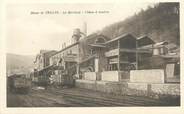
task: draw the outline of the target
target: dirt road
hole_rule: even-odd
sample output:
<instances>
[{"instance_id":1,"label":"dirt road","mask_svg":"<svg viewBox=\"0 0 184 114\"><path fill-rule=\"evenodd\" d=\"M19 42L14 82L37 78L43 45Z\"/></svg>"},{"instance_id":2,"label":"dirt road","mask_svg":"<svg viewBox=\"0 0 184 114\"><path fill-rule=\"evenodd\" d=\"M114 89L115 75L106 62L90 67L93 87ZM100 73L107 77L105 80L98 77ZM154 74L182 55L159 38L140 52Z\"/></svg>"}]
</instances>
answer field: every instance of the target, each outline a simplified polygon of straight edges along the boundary
<instances>
[{"instance_id":1,"label":"dirt road","mask_svg":"<svg viewBox=\"0 0 184 114\"><path fill-rule=\"evenodd\" d=\"M172 103L171 105L168 101L162 100L157 100L149 98L142 97L128 96L124 96L112 95L104 93L91 91L77 88L50 88L46 90L33 90L33 89L27 94L17 94L9 92L8 91L7 98L7 106L10 107L105 107L124 106L160 106L179 105L176 103Z\"/></svg>"}]
</instances>

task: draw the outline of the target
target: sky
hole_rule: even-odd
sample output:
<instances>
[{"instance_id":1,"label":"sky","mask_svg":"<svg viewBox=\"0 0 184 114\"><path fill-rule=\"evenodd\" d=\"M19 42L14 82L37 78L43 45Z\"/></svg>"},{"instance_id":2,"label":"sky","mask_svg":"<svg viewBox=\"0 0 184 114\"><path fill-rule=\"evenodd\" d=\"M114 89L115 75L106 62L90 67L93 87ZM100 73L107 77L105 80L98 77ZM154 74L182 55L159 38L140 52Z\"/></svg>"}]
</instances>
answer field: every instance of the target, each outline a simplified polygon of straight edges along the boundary
<instances>
[{"instance_id":1,"label":"sky","mask_svg":"<svg viewBox=\"0 0 184 114\"><path fill-rule=\"evenodd\" d=\"M45 4L8 4L6 7L6 52L11 53L23 55L34 55L38 53L41 49L54 50L61 50L64 42L70 46L73 29L80 28L83 32L83 25L85 21L87 24L87 33L88 35L96 31L100 30L104 27L116 22L121 21L128 17L133 15L138 12L142 9L146 9L148 5L153 5L153 3L117 3L99 4L101 3L95 4L55 4ZM62 13L69 11L79 11L83 13L79 14L74 14ZM90 12L101 11L105 11L105 13L85 13L86 11ZM47 11L60 12L53 14L46 14ZM39 12L43 12L43 14L31 14L31 12Z\"/></svg>"}]
</instances>

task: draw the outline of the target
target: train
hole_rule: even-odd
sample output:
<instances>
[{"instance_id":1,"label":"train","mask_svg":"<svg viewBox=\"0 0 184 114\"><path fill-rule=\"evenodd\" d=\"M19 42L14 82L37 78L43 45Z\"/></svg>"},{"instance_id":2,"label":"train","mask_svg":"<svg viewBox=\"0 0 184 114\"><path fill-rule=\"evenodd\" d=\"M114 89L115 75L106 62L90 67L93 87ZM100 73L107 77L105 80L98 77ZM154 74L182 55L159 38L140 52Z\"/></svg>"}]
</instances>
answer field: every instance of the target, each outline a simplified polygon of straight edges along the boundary
<instances>
[{"instance_id":1,"label":"train","mask_svg":"<svg viewBox=\"0 0 184 114\"><path fill-rule=\"evenodd\" d=\"M26 74L14 74L9 76L8 75L7 82L7 86L9 91L15 93L28 93L30 91L32 83L30 79L28 78L26 78Z\"/></svg>"}]
</instances>

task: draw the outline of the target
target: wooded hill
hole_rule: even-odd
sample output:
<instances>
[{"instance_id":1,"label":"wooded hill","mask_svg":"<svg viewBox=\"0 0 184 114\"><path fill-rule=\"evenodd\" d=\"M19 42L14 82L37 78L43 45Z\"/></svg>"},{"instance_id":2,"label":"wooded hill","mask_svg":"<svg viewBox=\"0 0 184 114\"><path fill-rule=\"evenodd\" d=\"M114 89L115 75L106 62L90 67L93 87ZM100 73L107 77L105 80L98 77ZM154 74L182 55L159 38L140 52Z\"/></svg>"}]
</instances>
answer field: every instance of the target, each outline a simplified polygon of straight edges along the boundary
<instances>
[{"instance_id":1,"label":"wooded hill","mask_svg":"<svg viewBox=\"0 0 184 114\"><path fill-rule=\"evenodd\" d=\"M152 6L147 6L149 7L145 10L142 10L138 13L124 20L110 25L104 28L100 33L106 36L107 36L112 39L122 34L126 33L130 33L137 37L139 37L143 35L147 35L148 36L156 42L165 41L171 42L176 44L178 45L180 44L179 23L179 3L172 2L170 3L158 3L151 7Z\"/></svg>"},{"instance_id":2,"label":"wooded hill","mask_svg":"<svg viewBox=\"0 0 184 114\"><path fill-rule=\"evenodd\" d=\"M6 67L7 73L11 74L18 73L26 73L30 72L30 70L34 68L34 64L33 62L35 58L35 56L31 55L20 55L9 53L7 53L6 56Z\"/></svg>"}]
</instances>

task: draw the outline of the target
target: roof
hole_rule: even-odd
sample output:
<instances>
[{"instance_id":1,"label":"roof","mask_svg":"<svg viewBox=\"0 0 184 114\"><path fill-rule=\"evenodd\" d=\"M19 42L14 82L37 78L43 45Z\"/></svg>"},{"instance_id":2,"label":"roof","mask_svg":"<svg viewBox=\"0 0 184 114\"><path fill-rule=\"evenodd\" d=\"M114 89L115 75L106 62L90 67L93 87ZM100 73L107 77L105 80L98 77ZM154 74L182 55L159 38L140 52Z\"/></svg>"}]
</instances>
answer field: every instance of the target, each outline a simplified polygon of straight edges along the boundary
<instances>
[{"instance_id":1,"label":"roof","mask_svg":"<svg viewBox=\"0 0 184 114\"><path fill-rule=\"evenodd\" d=\"M40 70L36 71L33 72L39 72L48 71L46 70L51 69L60 70L58 69L62 70L64 68L62 66L50 65L48 66L47 66L44 68Z\"/></svg>"},{"instance_id":2,"label":"roof","mask_svg":"<svg viewBox=\"0 0 184 114\"><path fill-rule=\"evenodd\" d=\"M166 58L174 58L179 59L180 57L180 55L179 54L175 54L171 55L169 54L165 54L167 55L160 55L161 57Z\"/></svg>"},{"instance_id":3,"label":"roof","mask_svg":"<svg viewBox=\"0 0 184 114\"><path fill-rule=\"evenodd\" d=\"M158 47L161 45L168 45L168 42L167 41L163 41L161 42L155 43L154 46L155 47L159 46Z\"/></svg>"},{"instance_id":4,"label":"roof","mask_svg":"<svg viewBox=\"0 0 184 114\"><path fill-rule=\"evenodd\" d=\"M144 46L152 44L156 44L155 43L152 39L145 35L143 36L142 36L138 38L137 39L138 44L139 48L140 46Z\"/></svg>"},{"instance_id":5,"label":"roof","mask_svg":"<svg viewBox=\"0 0 184 114\"><path fill-rule=\"evenodd\" d=\"M170 43L167 45L164 46L170 50L175 50L179 49L177 45L173 43Z\"/></svg>"},{"instance_id":6,"label":"roof","mask_svg":"<svg viewBox=\"0 0 184 114\"><path fill-rule=\"evenodd\" d=\"M180 48L175 48L177 49L172 50L172 52L177 53L179 54L180 52Z\"/></svg>"},{"instance_id":7,"label":"roof","mask_svg":"<svg viewBox=\"0 0 184 114\"><path fill-rule=\"evenodd\" d=\"M83 44L83 43L87 44L91 44L95 43L96 39L101 38L106 39L104 40L108 41L111 39L101 34L94 33L92 34L87 36L79 40L79 43Z\"/></svg>"},{"instance_id":8,"label":"roof","mask_svg":"<svg viewBox=\"0 0 184 114\"><path fill-rule=\"evenodd\" d=\"M123 34L113 39L106 42L107 43L105 44L110 43L114 41L116 41L123 38L127 38L129 36L136 39L135 37L128 33L127 34Z\"/></svg>"},{"instance_id":9,"label":"roof","mask_svg":"<svg viewBox=\"0 0 184 114\"><path fill-rule=\"evenodd\" d=\"M52 55L53 56L59 53L72 47L80 43L78 42L75 43L70 45L65 48L64 48L61 50ZM51 57L51 56L50 55L50 57Z\"/></svg>"}]
</instances>

